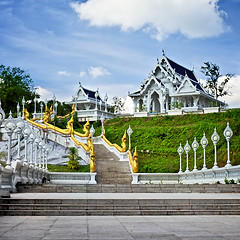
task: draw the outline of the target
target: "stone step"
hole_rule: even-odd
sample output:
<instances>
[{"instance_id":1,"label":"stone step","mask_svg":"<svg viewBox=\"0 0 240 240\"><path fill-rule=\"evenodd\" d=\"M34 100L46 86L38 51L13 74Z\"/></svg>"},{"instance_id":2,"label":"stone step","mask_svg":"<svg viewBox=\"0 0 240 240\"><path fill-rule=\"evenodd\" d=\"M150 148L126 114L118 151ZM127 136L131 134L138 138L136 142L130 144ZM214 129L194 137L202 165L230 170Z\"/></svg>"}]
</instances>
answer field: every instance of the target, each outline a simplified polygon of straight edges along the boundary
<instances>
[{"instance_id":1,"label":"stone step","mask_svg":"<svg viewBox=\"0 0 240 240\"><path fill-rule=\"evenodd\" d=\"M122 192L129 193L240 193L240 184L204 184L200 185L192 184L148 184L135 185L127 184L110 184L112 183L107 184L85 185L55 185L51 184L35 185L27 185L21 184L17 185L18 192L25 193L23 192L42 193L60 192L63 193L106 193L104 192L111 193L124 193Z\"/></svg>"},{"instance_id":2,"label":"stone step","mask_svg":"<svg viewBox=\"0 0 240 240\"><path fill-rule=\"evenodd\" d=\"M202 215L200 214L209 215L240 215L240 199L0 199L0 215L36 215L40 216L57 215L61 216L69 215L73 216L90 215Z\"/></svg>"}]
</instances>

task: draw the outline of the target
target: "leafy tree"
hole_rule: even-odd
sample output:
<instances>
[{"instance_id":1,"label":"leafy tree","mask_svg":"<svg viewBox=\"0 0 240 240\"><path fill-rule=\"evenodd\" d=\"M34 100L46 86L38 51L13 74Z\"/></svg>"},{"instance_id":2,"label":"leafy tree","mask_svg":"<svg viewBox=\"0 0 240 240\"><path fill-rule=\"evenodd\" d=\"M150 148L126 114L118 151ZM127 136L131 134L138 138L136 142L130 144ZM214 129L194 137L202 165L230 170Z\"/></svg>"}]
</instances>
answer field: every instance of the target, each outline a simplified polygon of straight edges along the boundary
<instances>
[{"instance_id":1,"label":"leafy tree","mask_svg":"<svg viewBox=\"0 0 240 240\"><path fill-rule=\"evenodd\" d=\"M7 67L1 64L0 69L0 96L3 108L6 113L9 113L9 111L16 112L16 107L18 102L21 104L23 96L24 96L26 100L31 100L27 102L26 101L26 106L31 109L33 109L34 104L33 100L35 96L35 95L33 87L33 81L30 76L29 74L17 67Z\"/></svg>"},{"instance_id":2,"label":"leafy tree","mask_svg":"<svg viewBox=\"0 0 240 240\"><path fill-rule=\"evenodd\" d=\"M78 152L77 148L73 147L70 147L69 150L68 155L69 153L68 157L69 159L68 163L68 167L71 169L76 170L80 168L80 163L79 165L78 158L79 160Z\"/></svg>"},{"instance_id":3,"label":"leafy tree","mask_svg":"<svg viewBox=\"0 0 240 240\"><path fill-rule=\"evenodd\" d=\"M216 100L219 96L220 97L231 94L229 90L226 86L233 74L228 73L227 75L226 73L226 77L220 84L219 79L222 75L220 73L220 67L217 65L210 62L204 62L204 66L201 67L201 71L207 78L207 83L205 87L209 90L211 94L215 96Z\"/></svg>"},{"instance_id":4,"label":"leafy tree","mask_svg":"<svg viewBox=\"0 0 240 240\"><path fill-rule=\"evenodd\" d=\"M113 97L113 104L112 102L113 108L115 113L119 113L123 111L124 111L124 102L122 98L120 97L115 97L117 96Z\"/></svg>"}]
</instances>

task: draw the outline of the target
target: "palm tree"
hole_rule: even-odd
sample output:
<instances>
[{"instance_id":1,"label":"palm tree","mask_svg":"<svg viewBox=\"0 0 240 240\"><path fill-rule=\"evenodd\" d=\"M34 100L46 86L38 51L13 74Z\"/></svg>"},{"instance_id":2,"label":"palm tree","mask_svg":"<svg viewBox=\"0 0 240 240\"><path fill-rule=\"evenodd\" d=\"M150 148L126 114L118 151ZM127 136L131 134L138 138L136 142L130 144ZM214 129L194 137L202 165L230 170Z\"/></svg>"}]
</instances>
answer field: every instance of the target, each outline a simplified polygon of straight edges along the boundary
<instances>
[{"instance_id":1,"label":"palm tree","mask_svg":"<svg viewBox=\"0 0 240 240\"><path fill-rule=\"evenodd\" d=\"M80 165L78 161L79 155L78 157L78 152L77 148L73 147L70 147L68 152L69 156L68 154L69 161L68 162L68 167L71 169L77 169L81 166Z\"/></svg>"}]
</instances>

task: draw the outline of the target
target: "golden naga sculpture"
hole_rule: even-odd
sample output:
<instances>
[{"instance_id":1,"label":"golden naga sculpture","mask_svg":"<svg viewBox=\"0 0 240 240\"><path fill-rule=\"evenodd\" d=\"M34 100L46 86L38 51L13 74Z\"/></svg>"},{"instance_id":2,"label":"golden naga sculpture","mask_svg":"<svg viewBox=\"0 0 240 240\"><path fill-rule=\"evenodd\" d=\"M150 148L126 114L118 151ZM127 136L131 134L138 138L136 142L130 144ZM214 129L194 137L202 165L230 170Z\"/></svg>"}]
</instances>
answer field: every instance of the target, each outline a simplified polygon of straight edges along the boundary
<instances>
[{"instance_id":1,"label":"golden naga sculpture","mask_svg":"<svg viewBox=\"0 0 240 240\"><path fill-rule=\"evenodd\" d=\"M133 157L132 165L132 169L133 173L138 173L139 169L138 160L138 156L137 149L135 146L135 151Z\"/></svg>"},{"instance_id":2,"label":"golden naga sculpture","mask_svg":"<svg viewBox=\"0 0 240 240\"><path fill-rule=\"evenodd\" d=\"M73 117L73 115L67 123L67 126L66 127L69 133L69 134L73 134L74 133L73 124L74 122Z\"/></svg>"},{"instance_id":3,"label":"golden naga sculpture","mask_svg":"<svg viewBox=\"0 0 240 240\"><path fill-rule=\"evenodd\" d=\"M25 107L24 109L24 118L25 120L29 119L29 113Z\"/></svg>"},{"instance_id":4,"label":"golden naga sculpture","mask_svg":"<svg viewBox=\"0 0 240 240\"><path fill-rule=\"evenodd\" d=\"M90 154L90 172L96 172L95 156L94 148L92 148Z\"/></svg>"},{"instance_id":5,"label":"golden naga sculpture","mask_svg":"<svg viewBox=\"0 0 240 240\"><path fill-rule=\"evenodd\" d=\"M74 116L75 112L75 104L73 104L72 107L71 116ZM58 119L62 119L66 118L70 116L70 114L68 114L64 116L57 116Z\"/></svg>"},{"instance_id":6,"label":"golden naga sculpture","mask_svg":"<svg viewBox=\"0 0 240 240\"><path fill-rule=\"evenodd\" d=\"M115 143L113 144L106 138L105 133L105 129L103 126L103 132L102 137L105 142L111 147L115 147L119 152L125 152L127 151L127 147L126 143L127 141L126 130L122 138L122 141L121 146L123 147L121 147Z\"/></svg>"},{"instance_id":7,"label":"golden naga sculpture","mask_svg":"<svg viewBox=\"0 0 240 240\"><path fill-rule=\"evenodd\" d=\"M78 133L80 132L75 132L74 130L74 134L81 137L88 137L90 133L89 131L90 125L89 118L88 121L84 124L83 129L84 134Z\"/></svg>"}]
</instances>

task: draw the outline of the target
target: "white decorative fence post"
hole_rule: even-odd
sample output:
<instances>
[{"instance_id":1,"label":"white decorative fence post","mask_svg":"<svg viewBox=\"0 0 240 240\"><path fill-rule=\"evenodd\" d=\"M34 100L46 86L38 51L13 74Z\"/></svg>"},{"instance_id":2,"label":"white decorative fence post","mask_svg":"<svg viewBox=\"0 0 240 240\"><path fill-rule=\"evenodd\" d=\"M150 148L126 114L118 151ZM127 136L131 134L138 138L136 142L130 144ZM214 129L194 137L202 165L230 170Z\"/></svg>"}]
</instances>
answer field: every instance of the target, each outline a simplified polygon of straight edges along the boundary
<instances>
[{"instance_id":1,"label":"white decorative fence post","mask_svg":"<svg viewBox=\"0 0 240 240\"><path fill-rule=\"evenodd\" d=\"M23 108L22 115L22 119L24 119L24 110L25 102L24 95L22 101Z\"/></svg>"},{"instance_id":2,"label":"white decorative fence post","mask_svg":"<svg viewBox=\"0 0 240 240\"><path fill-rule=\"evenodd\" d=\"M28 146L27 141L28 143L29 134L30 136L31 131L29 127L29 126L26 125L24 130L23 131L24 136L25 150L24 163L27 163L25 164L29 163L29 160L27 158Z\"/></svg>"},{"instance_id":3,"label":"white decorative fence post","mask_svg":"<svg viewBox=\"0 0 240 240\"><path fill-rule=\"evenodd\" d=\"M208 141L205 135L205 134L204 132L203 137L201 140L201 144L204 150L204 161L202 170L204 171L207 170L206 165L206 158L205 149L208 144Z\"/></svg>"},{"instance_id":4,"label":"white decorative fence post","mask_svg":"<svg viewBox=\"0 0 240 240\"><path fill-rule=\"evenodd\" d=\"M39 141L37 137L36 137L34 142L35 144L35 165L34 163L35 167L36 168L37 168L37 164L38 152L38 145Z\"/></svg>"},{"instance_id":5,"label":"white decorative fence post","mask_svg":"<svg viewBox=\"0 0 240 240\"><path fill-rule=\"evenodd\" d=\"M38 163L38 167L41 168L42 156L42 149L43 145L41 140L40 139L39 146L39 152L40 154Z\"/></svg>"},{"instance_id":6,"label":"white decorative fence post","mask_svg":"<svg viewBox=\"0 0 240 240\"><path fill-rule=\"evenodd\" d=\"M188 156L188 154L191 149L190 145L189 144L187 140L185 147L184 145L184 149L186 153L186 158L187 160L186 165L186 169L185 173L188 173L189 171Z\"/></svg>"},{"instance_id":7,"label":"white decorative fence post","mask_svg":"<svg viewBox=\"0 0 240 240\"><path fill-rule=\"evenodd\" d=\"M179 173L182 173L182 165L181 156L184 150L183 149L181 145L181 142L180 145L177 151L178 151L178 152L180 159L180 164Z\"/></svg>"},{"instance_id":8,"label":"white decorative fence post","mask_svg":"<svg viewBox=\"0 0 240 240\"><path fill-rule=\"evenodd\" d=\"M229 128L229 123L228 121L227 126L224 131L224 135L227 141L227 145L228 151L227 149L228 154L228 158L227 163L225 167L230 167L232 166L230 160L230 140L233 134L233 133L230 127Z\"/></svg>"},{"instance_id":9,"label":"white decorative fence post","mask_svg":"<svg viewBox=\"0 0 240 240\"><path fill-rule=\"evenodd\" d=\"M31 132L29 136L30 140L29 138L30 146L30 166L33 166L33 143L35 139L35 137L31 129Z\"/></svg>"},{"instance_id":10,"label":"white decorative fence post","mask_svg":"<svg viewBox=\"0 0 240 240\"><path fill-rule=\"evenodd\" d=\"M214 132L211 137L211 139L214 145L215 153L215 158L214 165L212 169L216 169L218 168L217 163L217 150L216 146L218 142L220 139L220 138L216 131L216 127L214 130Z\"/></svg>"},{"instance_id":11,"label":"white decorative fence post","mask_svg":"<svg viewBox=\"0 0 240 240\"><path fill-rule=\"evenodd\" d=\"M199 147L199 145L196 139L196 138L195 136L193 143L192 142L192 146L194 153L194 169L193 170L194 172L197 171L196 155L197 148Z\"/></svg>"},{"instance_id":12,"label":"white decorative fence post","mask_svg":"<svg viewBox=\"0 0 240 240\"><path fill-rule=\"evenodd\" d=\"M40 119L42 123L43 121L43 117L42 113L43 107L43 103L41 101L40 106L41 114Z\"/></svg>"},{"instance_id":13,"label":"white decorative fence post","mask_svg":"<svg viewBox=\"0 0 240 240\"><path fill-rule=\"evenodd\" d=\"M17 158L16 156L17 161L20 161L20 145L21 145L20 141L21 133L25 125L25 124L20 115L19 115L18 119L16 121L16 128L18 140L18 145Z\"/></svg>"},{"instance_id":14,"label":"white decorative fence post","mask_svg":"<svg viewBox=\"0 0 240 240\"><path fill-rule=\"evenodd\" d=\"M36 116L36 112L37 98L35 94L34 103L34 114L33 115L35 119Z\"/></svg>"},{"instance_id":15,"label":"white decorative fence post","mask_svg":"<svg viewBox=\"0 0 240 240\"><path fill-rule=\"evenodd\" d=\"M5 122L4 127L5 128L9 139L8 140L8 156L6 164L6 169L12 170L13 168L11 166L11 146L12 134L14 130L16 127L14 120L13 120L11 111L10 110L9 117Z\"/></svg>"}]
</instances>

